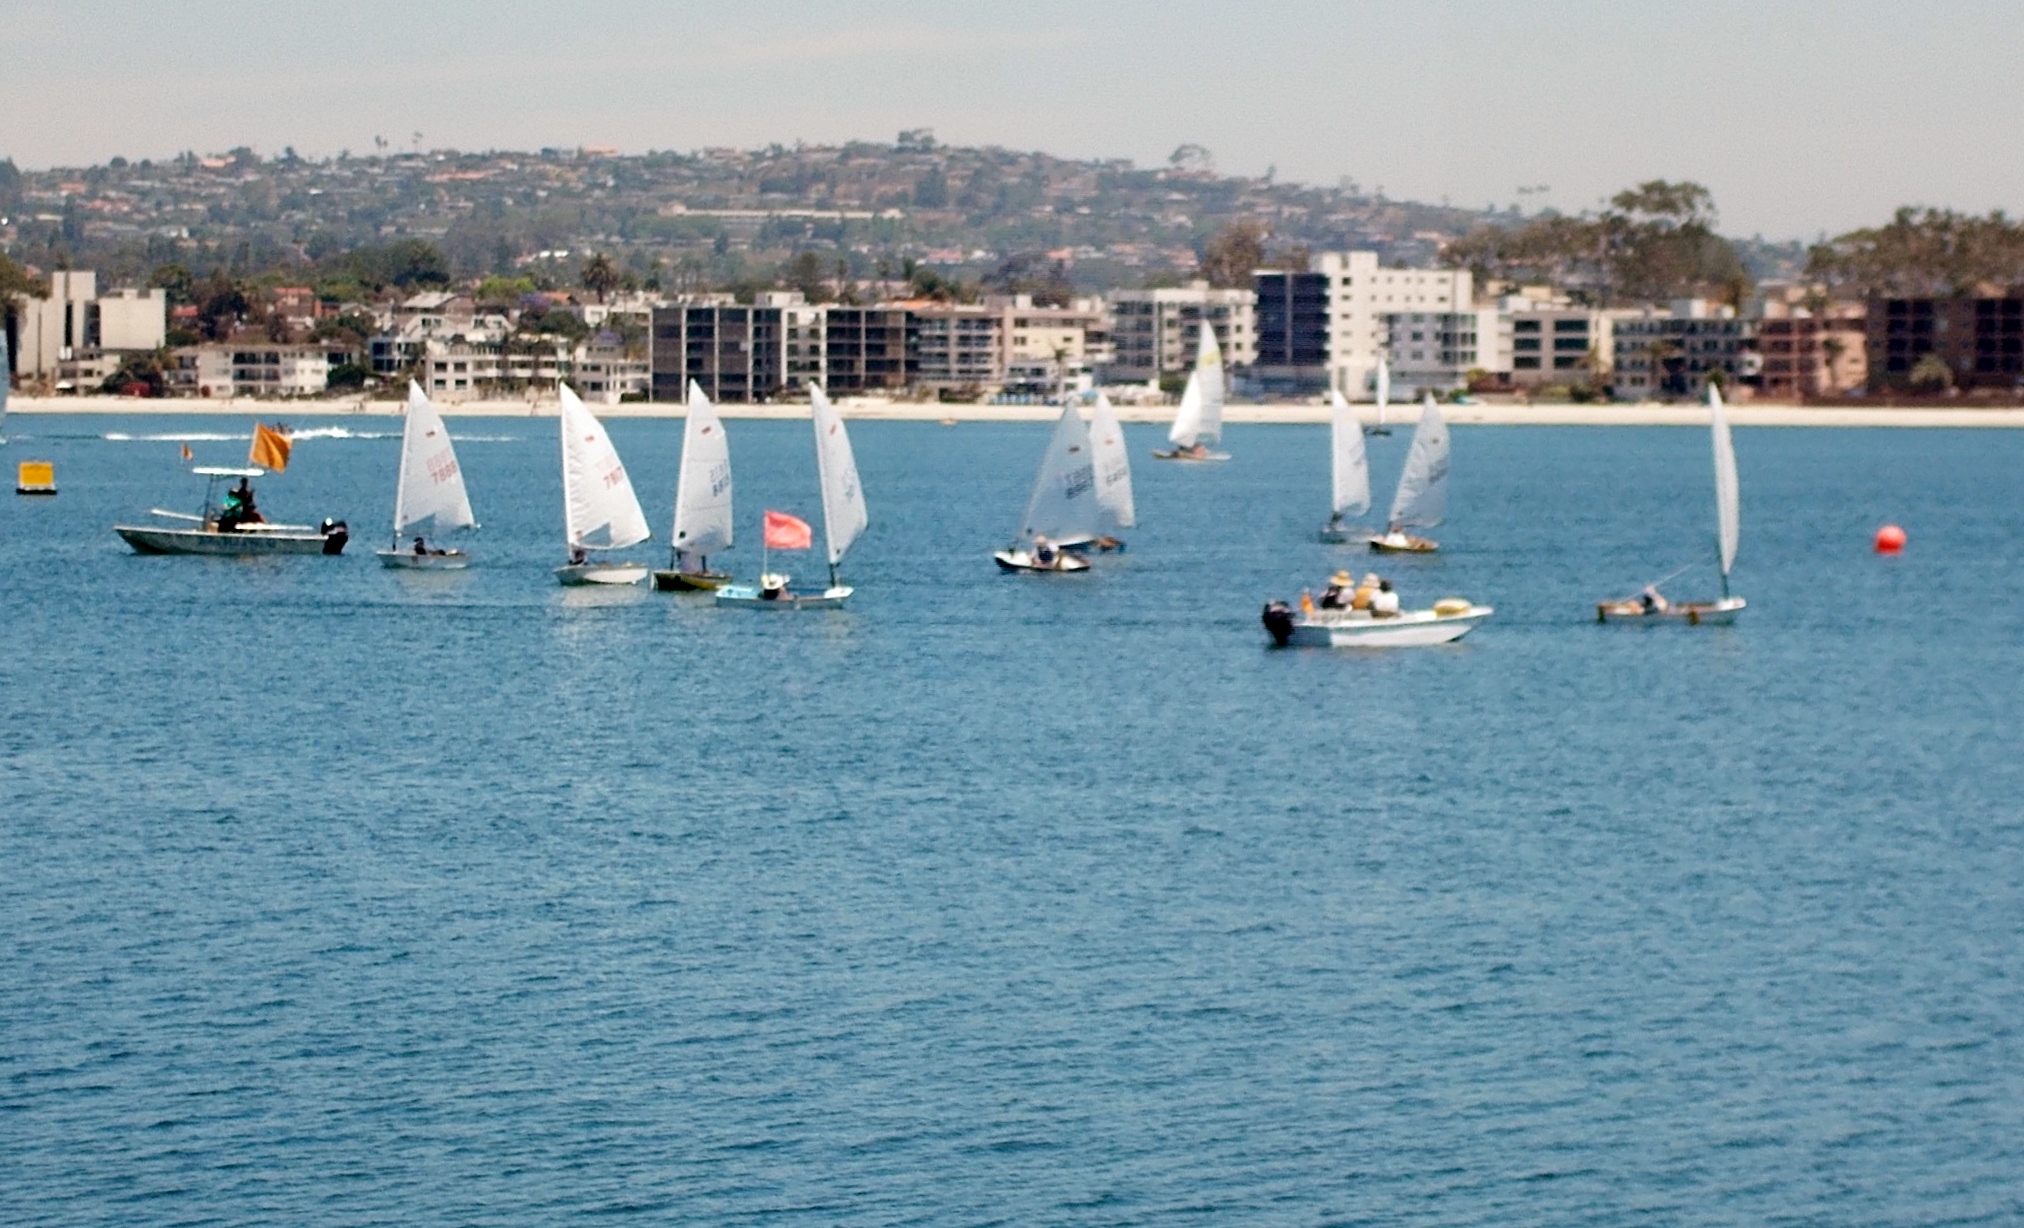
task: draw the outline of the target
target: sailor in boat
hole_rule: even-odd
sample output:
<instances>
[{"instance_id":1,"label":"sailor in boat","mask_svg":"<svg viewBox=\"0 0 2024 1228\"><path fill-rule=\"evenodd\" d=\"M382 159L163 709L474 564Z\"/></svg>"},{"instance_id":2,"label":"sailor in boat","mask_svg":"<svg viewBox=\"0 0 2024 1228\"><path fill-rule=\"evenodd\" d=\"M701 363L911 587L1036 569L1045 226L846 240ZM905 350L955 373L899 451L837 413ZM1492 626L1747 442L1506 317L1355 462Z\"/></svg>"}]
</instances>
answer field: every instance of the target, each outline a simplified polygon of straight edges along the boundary
<instances>
[{"instance_id":1,"label":"sailor in boat","mask_svg":"<svg viewBox=\"0 0 2024 1228\"><path fill-rule=\"evenodd\" d=\"M589 559L587 550L580 546L572 546L569 552L568 565L573 566L580 566L588 563Z\"/></svg>"},{"instance_id":2,"label":"sailor in boat","mask_svg":"<svg viewBox=\"0 0 2024 1228\"><path fill-rule=\"evenodd\" d=\"M418 535L414 538L412 550L416 556L435 556L448 555L450 550L428 547L423 536Z\"/></svg>"},{"instance_id":3,"label":"sailor in boat","mask_svg":"<svg viewBox=\"0 0 2024 1228\"><path fill-rule=\"evenodd\" d=\"M1670 606L1669 601L1656 589L1655 585L1646 585L1637 598L1639 606L1644 614L1649 615L1664 613Z\"/></svg>"},{"instance_id":4,"label":"sailor in boat","mask_svg":"<svg viewBox=\"0 0 2024 1228\"><path fill-rule=\"evenodd\" d=\"M1057 562L1059 555L1058 548L1044 535L1036 535L1033 540L1033 555L1035 562L1044 567L1051 567Z\"/></svg>"},{"instance_id":5,"label":"sailor in boat","mask_svg":"<svg viewBox=\"0 0 2024 1228\"><path fill-rule=\"evenodd\" d=\"M1355 596L1355 587L1348 571L1337 571L1330 579L1330 583L1323 591L1319 600L1319 606L1323 609L1350 609Z\"/></svg>"},{"instance_id":6,"label":"sailor in boat","mask_svg":"<svg viewBox=\"0 0 2024 1228\"><path fill-rule=\"evenodd\" d=\"M759 596L761 600L772 601L779 601L785 596L788 577L775 573L770 573L762 576Z\"/></svg>"},{"instance_id":7,"label":"sailor in boat","mask_svg":"<svg viewBox=\"0 0 2024 1228\"><path fill-rule=\"evenodd\" d=\"M242 475L237 486L227 491L217 522L218 532L236 532L242 524L256 524L264 522L264 517L257 508L253 489L248 479Z\"/></svg>"}]
</instances>

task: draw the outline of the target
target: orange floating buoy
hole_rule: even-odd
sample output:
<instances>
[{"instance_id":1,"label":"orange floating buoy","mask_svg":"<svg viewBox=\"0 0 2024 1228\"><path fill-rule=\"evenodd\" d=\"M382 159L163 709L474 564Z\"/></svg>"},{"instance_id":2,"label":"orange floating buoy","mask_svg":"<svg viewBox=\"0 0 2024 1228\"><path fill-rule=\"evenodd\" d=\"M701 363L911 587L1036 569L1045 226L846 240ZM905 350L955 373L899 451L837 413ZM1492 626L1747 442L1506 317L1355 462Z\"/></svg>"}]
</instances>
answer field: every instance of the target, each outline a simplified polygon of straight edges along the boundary
<instances>
[{"instance_id":1,"label":"orange floating buoy","mask_svg":"<svg viewBox=\"0 0 2024 1228\"><path fill-rule=\"evenodd\" d=\"M1907 533L1896 524L1887 524L1877 531L1874 538L1874 551L1879 554L1896 554L1902 551L1907 541Z\"/></svg>"}]
</instances>

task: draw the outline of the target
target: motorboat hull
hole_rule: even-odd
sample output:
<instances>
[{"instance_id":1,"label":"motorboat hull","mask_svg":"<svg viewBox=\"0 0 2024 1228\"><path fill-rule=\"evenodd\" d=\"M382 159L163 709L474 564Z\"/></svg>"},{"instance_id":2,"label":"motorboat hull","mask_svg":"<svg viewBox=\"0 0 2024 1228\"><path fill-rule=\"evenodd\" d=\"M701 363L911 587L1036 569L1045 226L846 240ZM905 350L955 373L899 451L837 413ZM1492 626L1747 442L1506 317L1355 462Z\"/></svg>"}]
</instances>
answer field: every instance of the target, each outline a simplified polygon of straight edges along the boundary
<instances>
[{"instance_id":1,"label":"motorboat hull","mask_svg":"<svg viewBox=\"0 0 2024 1228\"><path fill-rule=\"evenodd\" d=\"M773 597L764 596L759 588L748 585L729 585L716 589L713 598L718 606L760 610L781 611L842 608L854 591L850 586L836 586L817 594L800 594L784 591Z\"/></svg>"},{"instance_id":2,"label":"motorboat hull","mask_svg":"<svg viewBox=\"0 0 2024 1228\"><path fill-rule=\"evenodd\" d=\"M729 584L733 577L730 573L714 572L687 572L676 570L656 570L652 572L653 587L658 591L714 592Z\"/></svg>"},{"instance_id":3,"label":"motorboat hull","mask_svg":"<svg viewBox=\"0 0 2024 1228\"><path fill-rule=\"evenodd\" d=\"M1264 621L1276 645L1287 647L1376 648L1427 646L1449 643L1462 638L1494 613L1494 608L1471 605L1449 614L1429 609L1406 611L1391 617L1374 617L1363 611L1300 613L1279 608L1285 620L1280 627L1274 627L1274 608L1268 606Z\"/></svg>"},{"instance_id":4,"label":"motorboat hull","mask_svg":"<svg viewBox=\"0 0 2024 1228\"><path fill-rule=\"evenodd\" d=\"M1387 535L1367 537L1367 542L1372 552L1394 554L1409 554L1432 553L1438 550L1438 543L1431 540L1407 535L1401 535L1402 539Z\"/></svg>"},{"instance_id":5,"label":"motorboat hull","mask_svg":"<svg viewBox=\"0 0 2024 1228\"><path fill-rule=\"evenodd\" d=\"M153 555L257 556L280 555L336 555L341 553L349 537L343 532L322 533L293 531L247 530L224 532L209 528L175 529L141 526L114 525L114 531L138 553Z\"/></svg>"},{"instance_id":6,"label":"motorboat hull","mask_svg":"<svg viewBox=\"0 0 2024 1228\"><path fill-rule=\"evenodd\" d=\"M1598 602L1596 616L1597 622L1614 623L1710 625L1725 626L1733 624L1736 615L1748 605L1742 597L1726 597L1714 601L1669 603L1664 609L1647 609L1637 600Z\"/></svg>"},{"instance_id":7,"label":"motorboat hull","mask_svg":"<svg viewBox=\"0 0 2024 1228\"><path fill-rule=\"evenodd\" d=\"M375 552L382 566L392 569L441 571L466 569L469 565L470 557L462 551L450 551L416 554L411 550L383 549Z\"/></svg>"},{"instance_id":8,"label":"motorboat hull","mask_svg":"<svg viewBox=\"0 0 2024 1228\"><path fill-rule=\"evenodd\" d=\"M1213 451L1201 454L1191 453L1176 449L1168 451L1155 450L1152 454L1154 459L1192 463L1208 463L1225 462L1231 459L1230 454Z\"/></svg>"},{"instance_id":9,"label":"motorboat hull","mask_svg":"<svg viewBox=\"0 0 2024 1228\"><path fill-rule=\"evenodd\" d=\"M994 552L993 559L1002 570L1009 573L1078 573L1090 570L1091 566L1088 560L1065 549L1059 551L1052 563L1040 563L1029 551L1008 549Z\"/></svg>"},{"instance_id":10,"label":"motorboat hull","mask_svg":"<svg viewBox=\"0 0 2024 1228\"><path fill-rule=\"evenodd\" d=\"M649 570L645 565L626 563L586 563L565 565L554 570L560 584L567 586L600 585L617 586L636 585L646 579Z\"/></svg>"}]
</instances>

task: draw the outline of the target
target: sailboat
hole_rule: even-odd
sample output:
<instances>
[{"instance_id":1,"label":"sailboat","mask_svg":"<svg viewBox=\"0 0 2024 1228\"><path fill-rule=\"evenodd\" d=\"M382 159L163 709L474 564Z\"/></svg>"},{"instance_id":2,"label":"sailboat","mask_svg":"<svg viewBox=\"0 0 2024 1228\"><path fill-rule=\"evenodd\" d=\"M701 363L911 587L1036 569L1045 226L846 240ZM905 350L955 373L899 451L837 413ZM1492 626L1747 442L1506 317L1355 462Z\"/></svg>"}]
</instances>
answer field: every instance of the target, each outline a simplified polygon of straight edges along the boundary
<instances>
[{"instance_id":1,"label":"sailboat","mask_svg":"<svg viewBox=\"0 0 2024 1228\"><path fill-rule=\"evenodd\" d=\"M1169 435L1172 450L1153 452L1155 459L1201 462L1230 460L1229 454L1210 450L1209 446L1220 441L1225 394L1224 371L1219 347L1211 323L1205 317L1200 324L1197 362L1189 377Z\"/></svg>"},{"instance_id":2,"label":"sailboat","mask_svg":"<svg viewBox=\"0 0 2024 1228\"><path fill-rule=\"evenodd\" d=\"M1387 553L1430 553L1438 550L1438 542L1405 533L1406 528L1430 528L1440 524L1445 514L1450 445L1449 430L1430 391L1423 398L1422 411L1388 517L1387 533L1367 539L1372 550Z\"/></svg>"},{"instance_id":3,"label":"sailboat","mask_svg":"<svg viewBox=\"0 0 2024 1228\"><path fill-rule=\"evenodd\" d=\"M727 436L722 421L696 380L689 381L688 404L671 539L669 569L653 571L654 588L671 591L714 591L730 581L730 574L709 570L708 555L729 548L733 543L733 486Z\"/></svg>"},{"instance_id":4,"label":"sailboat","mask_svg":"<svg viewBox=\"0 0 2024 1228\"><path fill-rule=\"evenodd\" d=\"M561 449L566 538L571 560L554 572L563 585L632 585L644 580L649 568L639 563L594 561L590 552L620 550L646 540L651 534L625 468L603 427L568 385L559 384Z\"/></svg>"},{"instance_id":5,"label":"sailboat","mask_svg":"<svg viewBox=\"0 0 2024 1228\"><path fill-rule=\"evenodd\" d=\"M470 557L462 550L428 548L419 534L410 549L402 549L401 540L407 530L433 518L432 531L438 534L477 525L446 424L418 383L411 380L406 411L390 547L376 552L383 566L396 568L446 570L467 568Z\"/></svg>"},{"instance_id":6,"label":"sailboat","mask_svg":"<svg viewBox=\"0 0 2024 1228\"><path fill-rule=\"evenodd\" d=\"M1331 466L1332 488L1331 517L1318 534L1323 543L1340 544L1353 540L1353 531L1343 524L1345 517L1361 516L1369 508L1371 501L1367 458L1362 429L1349 402L1338 389L1331 389ZM1354 538L1366 535L1355 533Z\"/></svg>"},{"instance_id":7,"label":"sailboat","mask_svg":"<svg viewBox=\"0 0 2024 1228\"><path fill-rule=\"evenodd\" d=\"M829 566L829 587L820 593L796 594L787 588L792 577L762 572L758 586L723 586L715 591L717 605L772 609L840 608L855 590L841 583L838 567L846 552L868 525L868 515L847 430L837 411L819 385L811 381L809 385L817 464L822 497L824 530Z\"/></svg>"},{"instance_id":8,"label":"sailboat","mask_svg":"<svg viewBox=\"0 0 2024 1228\"><path fill-rule=\"evenodd\" d=\"M1095 473L1099 536L1090 544L1103 551L1123 551L1126 543L1116 535L1136 526L1135 509L1130 464L1124 434L1108 397L1098 391L1089 430ZM1084 548L1068 542L1070 549Z\"/></svg>"},{"instance_id":9,"label":"sailboat","mask_svg":"<svg viewBox=\"0 0 2024 1228\"><path fill-rule=\"evenodd\" d=\"M1390 376L1387 356L1380 355L1374 381L1374 397L1376 409L1375 424L1364 429L1366 434L1388 437L1392 432L1385 419L1390 397Z\"/></svg>"},{"instance_id":10,"label":"sailboat","mask_svg":"<svg viewBox=\"0 0 2024 1228\"><path fill-rule=\"evenodd\" d=\"M1037 472L1012 546L995 552L992 558L1006 572L1081 572L1090 569L1089 561L1062 547L1091 541L1097 536L1098 520L1097 478L1089 433L1074 405L1067 405L1059 418Z\"/></svg>"},{"instance_id":11,"label":"sailboat","mask_svg":"<svg viewBox=\"0 0 2024 1228\"><path fill-rule=\"evenodd\" d=\"M1709 624L1729 625L1747 603L1743 598L1730 594L1729 579L1740 537L1739 486L1732 438L1719 389L1711 383L1707 388L1716 501L1717 555L1723 595L1715 601L1671 602L1658 593L1656 584L1649 585L1635 597L1597 603L1598 622L1682 620L1691 625Z\"/></svg>"}]
</instances>

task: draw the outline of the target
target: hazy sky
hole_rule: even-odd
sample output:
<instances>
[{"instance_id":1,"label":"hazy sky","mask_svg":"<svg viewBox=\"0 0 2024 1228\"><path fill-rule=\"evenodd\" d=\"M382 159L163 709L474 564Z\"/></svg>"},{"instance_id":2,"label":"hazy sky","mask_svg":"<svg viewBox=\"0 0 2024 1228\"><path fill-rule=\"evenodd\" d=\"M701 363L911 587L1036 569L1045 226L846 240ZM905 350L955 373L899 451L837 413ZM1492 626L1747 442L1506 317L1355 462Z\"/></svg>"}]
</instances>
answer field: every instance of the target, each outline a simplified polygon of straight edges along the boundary
<instances>
[{"instance_id":1,"label":"hazy sky","mask_svg":"<svg viewBox=\"0 0 2024 1228\"><path fill-rule=\"evenodd\" d=\"M873 0L560 3L358 0L328 5L241 0L0 0L0 154L28 168L229 149L370 152L376 134L396 145L474 149L609 144L630 151L890 138L901 128L931 126L941 140L1160 162L1183 141L1207 145L1222 170L1329 184L1345 176L1396 197L1580 209L1646 177L1693 178L1713 188L1729 233L1807 238L1881 220L1900 202L2024 211L2023 3L1735 0L1444 0L1239 2L1058 0L934 5Z\"/></svg>"}]
</instances>

